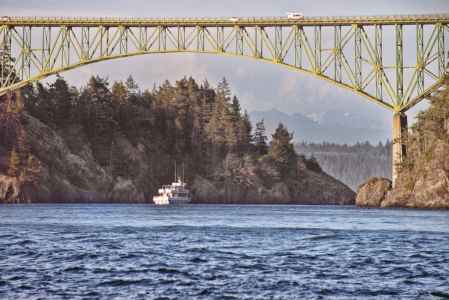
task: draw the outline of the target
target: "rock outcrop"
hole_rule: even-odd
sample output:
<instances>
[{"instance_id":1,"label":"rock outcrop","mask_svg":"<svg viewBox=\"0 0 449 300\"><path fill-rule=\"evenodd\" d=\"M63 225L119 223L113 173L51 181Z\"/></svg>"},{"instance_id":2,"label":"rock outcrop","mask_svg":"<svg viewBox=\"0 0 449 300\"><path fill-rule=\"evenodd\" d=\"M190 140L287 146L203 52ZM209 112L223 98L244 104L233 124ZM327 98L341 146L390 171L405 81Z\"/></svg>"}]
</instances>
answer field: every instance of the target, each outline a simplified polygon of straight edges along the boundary
<instances>
[{"instance_id":1,"label":"rock outcrop","mask_svg":"<svg viewBox=\"0 0 449 300\"><path fill-rule=\"evenodd\" d=\"M96 163L92 159L89 149L80 149L80 153L85 153L86 160L72 153L68 147L64 139L52 129L33 117L27 116L28 123L27 128L31 141L31 152L40 160L42 168L42 174L37 187L31 186L26 186L21 189L19 197L25 199L29 199L34 203L58 202L65 203L108 203L112 202L133 203L145 203L145 199L142 193L135 187L131 181L119 177L115 179Z\"/></svg>"},{"instance_id":2,"label":"rock outcrop","mask_svg":"<svg viewBox=\"0 0 449 300\"><path fill-rule=\"evenodd\" d=\"M357 194L344 184L324 172L316 172L308 170L303 170L298 180L290 182L288 186L282 182L274 184L271 189L248 187L244 187L236 185L223 186L218 188L209 181L201 177L197 176L190 188L195 195L191 203L222 204L292 204L315 205L354 205Z\"/></svg>"},{"instance_id":3,"label":"rock outcrop","mask_svg":"<svg viewBox=\"0 0 449 300\"><path fill-rule=\"evenodd\" d=\"M4 202L5 203L20 203L19 192L20 194L20 185L18 182L17 178L8 176L3 174L0 174L0 203Z\"/></svg>"},{"instance_id":4,"label":"rock outcrop","mask_svg":"<svg viewBox=\"0 0 449 300\"><path fill-rule=\"evenodd\" d=\"M360 186L359 187L357 192L357 196L355 205L357 206L380 207L382 202L385 198L390 190L392 184L390 180L383 178L373 178L368 181Z\"/></svg>"},{"instance_id":5,"label":"rock outcrop","mask_svg":"<svg viewBox=\"0 0 449 300\"><path fill-rule=\"evenodd\" d=\"M382 206L399 207L430 208L449 209L449 149L447 145L439 142L431 153L432 159L422 165L416 179L412 180L408 177L406 172L400 173L399 177L395 184L395 186L382 203Z\"/></svg>"},{"instance_id":6,"label":"rock outcrop","mask_svg":"<svg viewBox=\"0 0 449 300\"><path fill-rule=\"evenodd\" d=\"M379 181L375 183L368 182L358 191L357 196L356 205L365 206L398 207L420 208L443 209L449 209L449 147L444 143L438 143L430 154L431 159L420 166L415 177L410 176L406 171L400 172L393 189L383 181Z\"/></svg>"}]
</instances>

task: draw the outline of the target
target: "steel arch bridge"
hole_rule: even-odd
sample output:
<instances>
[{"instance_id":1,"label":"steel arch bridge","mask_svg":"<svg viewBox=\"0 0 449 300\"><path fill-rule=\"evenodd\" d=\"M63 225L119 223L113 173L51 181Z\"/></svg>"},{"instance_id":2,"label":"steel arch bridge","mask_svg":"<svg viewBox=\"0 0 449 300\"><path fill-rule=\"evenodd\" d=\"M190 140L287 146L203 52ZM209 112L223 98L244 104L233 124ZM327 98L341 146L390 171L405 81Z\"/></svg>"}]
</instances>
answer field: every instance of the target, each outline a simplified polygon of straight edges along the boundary
<instances>
[{"instance_id":1,"label":"steel arch bridge","mask_svg":"<svg viewBox=\"0 0 449 300\"><path fill-rule=\"evenodd\" d=\"M67 18L33 17L2 17L0 33L1 38L0 55L2 72L1 77L0 95L54 74L104 60L143 54L189 52L224 54L245 57L273 63L313 75L357 93L397 113L403 113L442 85L442 79L448 68L445 55L445 43L449 29L449 14L430 15L309 17L293 20L286 17L233 18ZM403 59L414 47L416 57L409 61ZM411 36L405 33L407 27L417 32ZM413 46L404 47L404 40ZM390 43L384 41L390 35Z\"/></svg>"}]
</instances>

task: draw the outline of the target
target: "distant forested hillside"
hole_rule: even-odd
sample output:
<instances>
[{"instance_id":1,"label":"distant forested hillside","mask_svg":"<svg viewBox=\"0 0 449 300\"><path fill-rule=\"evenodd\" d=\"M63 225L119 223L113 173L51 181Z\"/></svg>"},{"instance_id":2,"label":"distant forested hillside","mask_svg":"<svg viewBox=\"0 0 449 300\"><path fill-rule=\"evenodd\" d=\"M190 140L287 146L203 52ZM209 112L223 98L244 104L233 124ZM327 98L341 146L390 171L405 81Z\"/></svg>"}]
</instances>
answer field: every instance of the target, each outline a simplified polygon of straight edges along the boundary
<instances>
[{"instance_id":1,"label":"distant forested hillside","mask_svg":"<svg viewBox=\"0 0 449 300\"><path fill-rule=\"evenodd\" d=\"M380 177L387 178L391 180L392 176L392 144L388 139L384 146L380 141L377 146L371 145L368 141L362 144L358 143L352 146L338 144L325 142L321 143L313 143L301 142L295 144L295 149L297 153L302 153L309 157L316 157L316 159L325 172L348 185L352 190L356 191L359 185L365 182L372 177Z\"/></svg>"}]
</instances>

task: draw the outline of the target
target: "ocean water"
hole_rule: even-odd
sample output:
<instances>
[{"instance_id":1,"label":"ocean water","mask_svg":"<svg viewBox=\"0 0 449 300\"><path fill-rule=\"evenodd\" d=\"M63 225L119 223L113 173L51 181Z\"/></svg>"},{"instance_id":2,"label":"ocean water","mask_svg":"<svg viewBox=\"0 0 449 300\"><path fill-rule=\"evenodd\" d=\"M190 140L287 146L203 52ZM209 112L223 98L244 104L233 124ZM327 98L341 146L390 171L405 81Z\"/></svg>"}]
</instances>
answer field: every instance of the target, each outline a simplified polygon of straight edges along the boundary
<instances>
[{"instance_id":1,"label":"ocean water","mask_svg":"<svg viewBox=\"0 0 449 300\"><path fill-rule=\"evenodd\" d=\"M145 205L4 205L0 206L0 299L349 299L449 299L449 211L427 210L364 208L340 206L173 205L167 206Z\"/></svg>"}]
</instances>

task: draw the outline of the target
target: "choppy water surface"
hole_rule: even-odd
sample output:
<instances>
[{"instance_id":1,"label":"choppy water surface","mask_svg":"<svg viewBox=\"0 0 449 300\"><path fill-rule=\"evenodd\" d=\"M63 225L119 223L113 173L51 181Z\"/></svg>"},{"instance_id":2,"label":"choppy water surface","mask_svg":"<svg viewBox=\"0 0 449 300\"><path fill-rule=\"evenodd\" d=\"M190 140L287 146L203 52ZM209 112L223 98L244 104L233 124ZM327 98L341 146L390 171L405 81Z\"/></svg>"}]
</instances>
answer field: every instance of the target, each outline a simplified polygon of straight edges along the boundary
<instances>
[{"instance_id":1,"label":"choppy water surface","mask_svg":"<svg viewBox=\"0 0 449 300\"><path fill-rule=\"evenodd\" d=\"M330 206L258 206L204 205L165 206L147 205L2 205L0 211L0 298L11 299L35 298L50 299L82 298L95 299L131 298L136 299L240 299L357 298L380 299L436 299L449 298L449 211L362 208Z\"/></svg>"}]
</instances>

